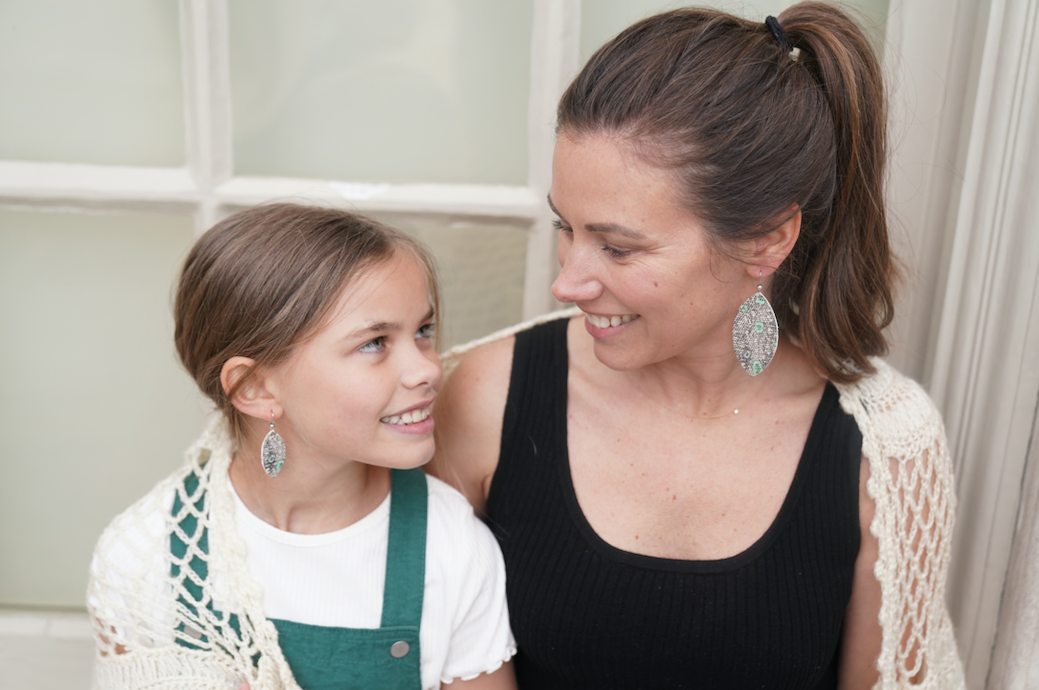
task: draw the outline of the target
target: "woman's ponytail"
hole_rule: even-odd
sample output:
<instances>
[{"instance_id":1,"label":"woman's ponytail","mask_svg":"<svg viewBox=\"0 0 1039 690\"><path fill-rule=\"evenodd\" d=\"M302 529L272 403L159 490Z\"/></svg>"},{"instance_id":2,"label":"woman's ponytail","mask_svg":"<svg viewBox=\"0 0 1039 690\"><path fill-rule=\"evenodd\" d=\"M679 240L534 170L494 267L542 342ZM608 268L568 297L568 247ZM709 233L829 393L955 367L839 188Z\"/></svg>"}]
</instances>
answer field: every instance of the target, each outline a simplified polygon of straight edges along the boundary
<instances>
[{"instance_id":1,"label":"woman's ponytail","mask_svg":"<svg viewBox=\"0 0 1039 690\"><path fill-rule=\"evenodd\" d=\"M833 380L855 380L856 372L873 373L868 356L886 353L887 343L882 331L893 318L892 284L897 271L890 250L883 193L886 152L886 98L879 65L868 40L859 27L842 12L824 3L807 2L794 5L780 15L779 21L799 53L797 61L810 72L823 93L834 122L836 178L829 219L821 229L817 247L806 258L800 288L793 298L798 307L798 335L806 353L825 366Z\"/></svg>"}]
</instances>

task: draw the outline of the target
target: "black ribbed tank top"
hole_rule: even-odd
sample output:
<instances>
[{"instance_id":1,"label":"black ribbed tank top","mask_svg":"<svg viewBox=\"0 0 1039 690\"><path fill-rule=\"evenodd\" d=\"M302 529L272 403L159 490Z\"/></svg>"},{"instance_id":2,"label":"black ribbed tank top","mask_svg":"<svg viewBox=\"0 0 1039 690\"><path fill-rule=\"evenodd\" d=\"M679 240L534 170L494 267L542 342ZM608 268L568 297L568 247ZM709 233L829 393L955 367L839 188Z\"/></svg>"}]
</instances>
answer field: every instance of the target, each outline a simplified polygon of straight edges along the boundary
<instances>
[{"instance_id":1,"label":"black ribbed tank top","mask_svg":"<svg viewBox=\"0 0 1039 690\"><path fill-rule=\"evenodd\" d=\"M488 520L500 543L506 564L508 604L519 651L514 663L521 689L603 690L609 688L787 689L836 688L839 642L860 542L858 500L861 435L853 419L841 410L836 389L828 383L816 413L789 492L773 524L757 542L740 555L716 561L682 561L634 554L612 547L595 534L579 508L568 467L566 410L568 361L565 318L517 334L504 420L501 453L488 498Z\"/></svg>"}]
</instances>

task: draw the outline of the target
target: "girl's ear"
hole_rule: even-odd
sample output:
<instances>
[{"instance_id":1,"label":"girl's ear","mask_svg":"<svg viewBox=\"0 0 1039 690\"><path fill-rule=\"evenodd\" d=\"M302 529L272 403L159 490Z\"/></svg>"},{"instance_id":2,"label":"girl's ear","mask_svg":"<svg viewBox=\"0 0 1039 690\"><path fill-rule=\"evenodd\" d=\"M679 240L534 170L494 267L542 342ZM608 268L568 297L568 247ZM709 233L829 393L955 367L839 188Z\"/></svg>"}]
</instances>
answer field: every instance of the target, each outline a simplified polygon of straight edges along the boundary
<instances>
[{"instance_id":1,"label":"girl's ear","mask_svg":"<svg viewBox=\"0 0 1039 690\"><path fill-rule=\"evenodd\" d=\"M802 215L798 205L793 205L785 212L785 219L781 224L765 235L750 241L750 255L746 263L746 269L756 280L759 276L759 270L761 277L768 276L778 268L791 252L799 236Z\"/></svg>"},{"instance_id":2,"label":"girl's ear","mask_svg":"<svg viewBox=\"0 0 1039 690\"><path fill-rule=\"evenodd\" d=\"M231 394L231 402L234 407L244 414L269 422L273 413L275 417L281 417L281 410L274 397L267 389L265 379L257 372L255 360L246 357L236 356L229 359L222 367L220 381L225 394ZM242 386L238 383L251 374Z\"/></svg>"}]
</instances>

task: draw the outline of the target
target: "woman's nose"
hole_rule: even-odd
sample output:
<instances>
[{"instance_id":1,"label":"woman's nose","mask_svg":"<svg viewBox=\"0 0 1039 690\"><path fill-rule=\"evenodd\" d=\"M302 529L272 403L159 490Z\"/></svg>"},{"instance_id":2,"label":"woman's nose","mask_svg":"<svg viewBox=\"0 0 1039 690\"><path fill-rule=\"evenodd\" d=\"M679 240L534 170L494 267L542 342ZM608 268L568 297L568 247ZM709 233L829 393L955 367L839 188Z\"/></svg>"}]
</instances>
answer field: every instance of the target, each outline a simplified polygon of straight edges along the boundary
<instances>
[{"instance_id":1,"label":"woman's nose","mask_svg":"<svg viewBox=\"0 0 1039 690\"><path fill-rule=\"evenodd\" d=\"M596 274L594 257L589 255L590 248L576 245L572 239L561 237L558 254L561 270L552 287L552 293L558 301L566 303L589 301L598 297L604 289Z\"/></svg>"}]
</instances>

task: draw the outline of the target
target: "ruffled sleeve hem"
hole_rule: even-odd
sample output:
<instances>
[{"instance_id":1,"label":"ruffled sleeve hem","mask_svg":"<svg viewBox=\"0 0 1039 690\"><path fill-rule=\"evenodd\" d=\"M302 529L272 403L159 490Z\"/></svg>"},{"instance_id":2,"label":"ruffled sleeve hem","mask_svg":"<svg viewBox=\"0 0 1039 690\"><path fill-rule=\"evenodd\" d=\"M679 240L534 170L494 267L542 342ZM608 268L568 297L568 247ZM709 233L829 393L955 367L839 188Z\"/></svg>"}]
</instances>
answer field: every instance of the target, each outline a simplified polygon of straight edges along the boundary
<instances>
[{"instance_id":1,"label":"ruffled sleeve hem","mask_svg":"<svg viewBox=\"0 0 1039 690\"><path fill-rule=\"evenodd\" d=\"M503 665L514 657L517 651L515 645L510 645L506 650L504 657L495 664L483 670L468 674L464 674L452 677L441 677L440 682L445 685L449 685L455 680L469 681L483 674L490 674L495 672L500 669Z\"/></svg>"}]
</instances>

